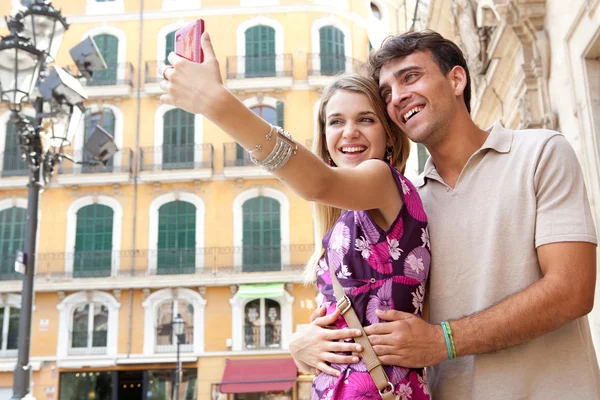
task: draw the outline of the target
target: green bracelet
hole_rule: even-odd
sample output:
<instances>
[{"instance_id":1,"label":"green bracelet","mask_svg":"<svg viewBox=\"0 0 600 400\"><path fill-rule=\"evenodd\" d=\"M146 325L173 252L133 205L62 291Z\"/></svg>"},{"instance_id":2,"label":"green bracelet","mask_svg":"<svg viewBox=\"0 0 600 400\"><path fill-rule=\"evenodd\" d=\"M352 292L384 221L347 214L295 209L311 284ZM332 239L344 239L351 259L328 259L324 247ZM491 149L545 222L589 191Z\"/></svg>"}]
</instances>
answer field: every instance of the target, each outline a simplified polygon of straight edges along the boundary
<instances>
[{"instance_id":1,"label":"green bracelet","mask_svg":"<svg viewBox=\"0 0 600 400\"><path fill-rule=\"evenodd\" d=\"M449 360L453 360L456 356L456 350L454 342L453 335L449 322L445 321L444 320L441 324L444 334L448 351Z\"/></svg>"}]
</instances>

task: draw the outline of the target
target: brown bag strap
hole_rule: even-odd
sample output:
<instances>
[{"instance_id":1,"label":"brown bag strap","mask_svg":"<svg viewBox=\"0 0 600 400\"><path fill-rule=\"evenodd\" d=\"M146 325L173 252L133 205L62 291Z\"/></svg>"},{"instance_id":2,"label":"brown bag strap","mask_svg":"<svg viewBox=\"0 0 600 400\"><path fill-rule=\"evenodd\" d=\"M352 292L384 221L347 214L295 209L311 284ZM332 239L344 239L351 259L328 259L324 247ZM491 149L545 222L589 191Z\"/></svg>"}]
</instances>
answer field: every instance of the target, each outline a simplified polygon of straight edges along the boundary
<instances>
[{"instance_id":1,"label":"brown bag strap","mask_svg":"<svg viewBox=\"0 0 600 400\"><path fill-rule=\"evenodd\" d=\"M337 300L337 307L341 312L350 328L361 330L362 335L354 339L356 343L360 344L363 348L361 355L365 363L367 370L372 377L376 385L383 400L394 400L394 386L390 381L381 363L368 339L361 323L348 297L345 293L343 288L335 275L334 271L330 269L330 273L335 296Z\"/></svg>"}]
</instances>

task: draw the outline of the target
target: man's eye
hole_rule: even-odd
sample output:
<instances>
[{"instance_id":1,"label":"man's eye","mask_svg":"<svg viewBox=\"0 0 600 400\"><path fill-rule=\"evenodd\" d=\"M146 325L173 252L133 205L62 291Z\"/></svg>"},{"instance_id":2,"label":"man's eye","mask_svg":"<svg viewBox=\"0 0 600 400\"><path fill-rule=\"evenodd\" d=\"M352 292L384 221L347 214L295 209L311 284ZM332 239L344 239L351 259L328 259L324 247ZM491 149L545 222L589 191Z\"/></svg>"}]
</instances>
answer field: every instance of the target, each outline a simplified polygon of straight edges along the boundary
<instances>
[{"instance_id":1,"label":"man's eye","mask_svg":"<svg viewBox=\"0 0 600 400\"><path fill-rule=\"evenodd\" d=\"M382 98L387 104L391 99L391 92L389 91L387 91L382 93Z\"/></svg>"},{"instance_id":2,"label":"man's eye","mask_svg":"<svg viewBox=\"0 0 600 400\"><path fill-rule=\"evenodd\" d=\"M405 77L405 81L409 81L413 79L413 78L417 76L417 74L415 73L408 73Z\"/></svg>"}]
</instances>

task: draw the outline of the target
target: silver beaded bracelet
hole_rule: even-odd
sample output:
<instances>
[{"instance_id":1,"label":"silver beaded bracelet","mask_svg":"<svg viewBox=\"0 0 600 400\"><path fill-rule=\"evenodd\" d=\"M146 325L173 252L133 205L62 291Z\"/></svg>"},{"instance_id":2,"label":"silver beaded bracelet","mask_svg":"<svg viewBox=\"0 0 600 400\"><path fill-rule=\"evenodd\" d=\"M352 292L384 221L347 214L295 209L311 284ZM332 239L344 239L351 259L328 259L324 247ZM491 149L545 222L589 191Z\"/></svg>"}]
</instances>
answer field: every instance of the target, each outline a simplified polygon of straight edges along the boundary
<instances>
[{"instance_id":1,"label":"silver beaded bracelet","mask_svg":"<svg viewBox=\"0 0 600 400\"><path fill-rule=\"evenodd\" d=\"M263 160L259 161L251 155L250 158L253 162L268 171L274 171L279 169L288 162L292 155L296 154L298 148L296 142L289 133L282 128L277 126L272 126L269 132L265 137L267 141L271 140L273 133L277 133L275 145L270 154ZM254 149L248 151L249 155L261 148L261 145L257 145Z\"/></svg>"}]
</instances>

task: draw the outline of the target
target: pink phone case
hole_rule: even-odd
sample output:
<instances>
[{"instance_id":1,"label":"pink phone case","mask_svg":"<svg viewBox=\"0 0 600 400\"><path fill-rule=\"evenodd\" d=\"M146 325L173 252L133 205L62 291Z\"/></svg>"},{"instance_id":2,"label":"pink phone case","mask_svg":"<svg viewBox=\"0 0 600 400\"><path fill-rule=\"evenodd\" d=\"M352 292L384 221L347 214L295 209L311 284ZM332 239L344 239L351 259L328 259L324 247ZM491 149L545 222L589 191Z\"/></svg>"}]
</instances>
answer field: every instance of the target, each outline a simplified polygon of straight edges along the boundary
<instances>
[{"instance_id":1,"label":"pink phone case","mask_svg":"<svg viewBox=\"0 0 600 400\"><path fill-rule=\"evenodd\" d=\"M203 60L203 53L200 42L201 36L204 31L204 20L200 19L196 19L196 20L175 32L175 53L182 57L194 62L201 63Z\"/></svg>"}]
</instances>

